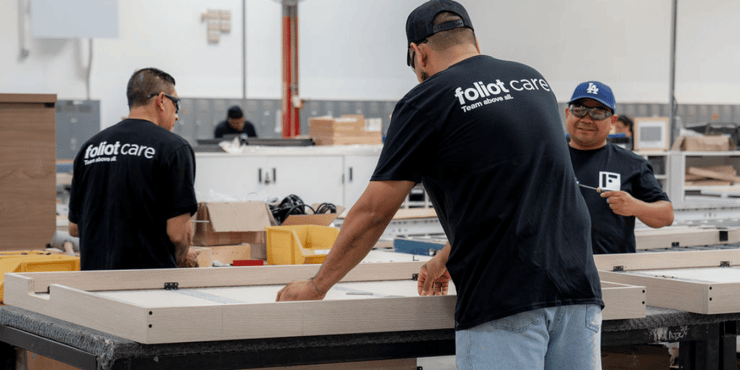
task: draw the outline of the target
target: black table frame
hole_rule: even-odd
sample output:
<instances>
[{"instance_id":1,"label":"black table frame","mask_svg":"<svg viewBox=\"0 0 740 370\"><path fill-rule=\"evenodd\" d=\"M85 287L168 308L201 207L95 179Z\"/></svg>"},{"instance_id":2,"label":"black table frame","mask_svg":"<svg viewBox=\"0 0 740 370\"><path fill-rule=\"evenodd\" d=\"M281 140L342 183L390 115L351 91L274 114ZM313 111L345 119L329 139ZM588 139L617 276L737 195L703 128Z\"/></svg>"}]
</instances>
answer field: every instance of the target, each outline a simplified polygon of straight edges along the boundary
<instances>
[{"instance_id":1,"label":"black table frame","mask_svg":"<svg viewBox=\"0 0 740 370\"><path fill-rule=\"evenodd\" d=\"M148 345L139 345L144 351L138 354L124 354L113 362L111 369L158 369L167 368L190 369L218 369L223 370L360 361L371 361L393 359L455 355L455 335L452 329L360 334L213 342ZM679 358L681 370L736 370L736 346L740 317L731 315L717 320L687 320L679 325L623 329L623 320L605 321L602 327L602 346L647 344L670 342L681 342ZM5 325L0 325L0 341L85 370L103 369L97 355L39 335ZM714 318L708 315L693 315L698 318ZM111 335L112 340L129 341Z\"/></svg>"}]
</instances>

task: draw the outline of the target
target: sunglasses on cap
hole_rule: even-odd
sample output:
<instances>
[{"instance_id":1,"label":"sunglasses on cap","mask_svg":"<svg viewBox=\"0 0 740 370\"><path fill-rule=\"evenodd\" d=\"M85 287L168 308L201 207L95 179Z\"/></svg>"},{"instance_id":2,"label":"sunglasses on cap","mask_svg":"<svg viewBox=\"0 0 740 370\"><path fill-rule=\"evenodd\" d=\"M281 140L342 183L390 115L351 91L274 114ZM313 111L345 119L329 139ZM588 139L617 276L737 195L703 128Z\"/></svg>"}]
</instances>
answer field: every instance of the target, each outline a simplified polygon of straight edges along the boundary
<instances>
[{"instance_id":1,"label":"sunglasses on cap","mask_svg":"<svg viewBox=\"0 0 740 370\"><path fill-rule=\"evenodd\" d=\"M599 120L603 120L613 115L609 109L601 107L587 107L583 105L577 104L570 104L569 109L570 113L579 118L584 118L588 113L592 119L599 121Z\"/></svg>"},{"instance_id":2,"label":"sunglasses on cap","mask_svg":"<svg viewBox=\"0 0 740 370\"><path fill-rule=\"evenodd\" d=\"M165 97L169 98L174 104L176 108L176 115L179 111L180 107L180 98L178 98L166 93L163 93ZM159 93L153 93L146 97L149 99L155 96L159 95Z\"/></svg>"}]
</instances>

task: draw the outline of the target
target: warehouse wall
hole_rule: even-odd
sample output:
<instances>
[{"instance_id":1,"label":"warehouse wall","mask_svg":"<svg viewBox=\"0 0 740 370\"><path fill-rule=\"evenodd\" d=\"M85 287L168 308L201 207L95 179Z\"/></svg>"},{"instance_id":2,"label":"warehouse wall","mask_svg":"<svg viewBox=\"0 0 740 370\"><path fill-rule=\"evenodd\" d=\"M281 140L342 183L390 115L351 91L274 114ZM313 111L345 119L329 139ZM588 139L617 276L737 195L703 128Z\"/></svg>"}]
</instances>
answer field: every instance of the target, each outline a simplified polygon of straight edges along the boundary
<instances>
[{"instance_id":1,"label":"warehouse wall","mask_svg":"<svg viewBox=\"0 0 740 370\"><path fill-rule=\"evenodd\" d=\"M613 86L619 102L644 103L667 103L668 95L671 1L608 0L570 0L564 3L538 0L507 1L463 0L472 15L483 52L501 58L522 61L540 70L547 77L560 101L565 101L577 82L587 79L599 79ZM89 98L101 101L101 126L107 127L128 113L123 88L133 69L155 65L170 72L178 79L178 92L185 98L242 98L242 0L183 1L179 0L119 0L119 38L94 40ZM300 51L300 95L307 100L354 100L395 101L417 82L405 63L404 19L420 0L306 0L299 3ZM676 97L680 104L740 104L740 75L734 66L740 58L740 23L732 20L740 14L740 1L710 0L699 2L679 1L679 16ZM4 47L0 57L0 93L57 93L60 99L87 99L86 76L89 51L88 40L30 39L28 58L19 57L19 21L18 0L0 1L0 41ZM247 99L280 99L281 78L281 5L273 0L247 0ZM200 15L209 9L231 10L232 30L215 45L206 42L206 27Z\"/></svg>"}]
</instances>

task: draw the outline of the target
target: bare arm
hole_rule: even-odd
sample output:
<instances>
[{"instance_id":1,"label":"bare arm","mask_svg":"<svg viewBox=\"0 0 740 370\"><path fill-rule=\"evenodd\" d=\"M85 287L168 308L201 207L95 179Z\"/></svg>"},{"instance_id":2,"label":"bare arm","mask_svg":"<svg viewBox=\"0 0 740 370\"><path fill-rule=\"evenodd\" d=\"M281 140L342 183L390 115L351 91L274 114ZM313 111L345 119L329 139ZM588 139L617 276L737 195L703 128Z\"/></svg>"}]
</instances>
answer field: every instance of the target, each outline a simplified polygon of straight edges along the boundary
<instances>
[{"instance_id":1,"label":"bare arm","mask_svg":"<svg viewBox=\"0 0 740 370\"><path fill-rule=\"evenodd\" d=\"M291 282L278 293L277 301L319 299L323 299L327 291L340 280L368 254L384 231L408 193L415 184L409 181L372 181L363 194L347 215L335 242L316 276L312 280Z\"/></svg>"},{"instance_id":2,"label":"bare arm","mask_svg":"<svg viewBox=\"0 0 740 370\"><path fill-rule=\"evenodd\" d=\"M644 202L631 196L629 193L622 191L608 191L601 194L601 198L607 198L610 207L615 214L626 216L634 216L647 225L653 228L658 228L671 225L674 219L674 214L672 205L669 201L662 200L651 203Z\"/></svg>"},{"instance_id":3,"label":"bare arm","mask_svg":"<svg viewBox=\"0 0 740 370\"><path fill-rule=\"evenodd\" d=\"M191 215L188 213L167 219L167 234L175 246L176 259L178 266L184 267L188 265L186 258L193 239L193 229L191 221Z\"/></svg>"},{"instance_id":4,"label":"bare arm","mask_svg":"<svg viewBox=\"0 0 740 370\"><path fill-rule=\"evenodd\" d=\"M68 230L70 235L74 237L79 237L79 229L77 224L70 221L68 224Z\"/></svg>"}]
</instances>

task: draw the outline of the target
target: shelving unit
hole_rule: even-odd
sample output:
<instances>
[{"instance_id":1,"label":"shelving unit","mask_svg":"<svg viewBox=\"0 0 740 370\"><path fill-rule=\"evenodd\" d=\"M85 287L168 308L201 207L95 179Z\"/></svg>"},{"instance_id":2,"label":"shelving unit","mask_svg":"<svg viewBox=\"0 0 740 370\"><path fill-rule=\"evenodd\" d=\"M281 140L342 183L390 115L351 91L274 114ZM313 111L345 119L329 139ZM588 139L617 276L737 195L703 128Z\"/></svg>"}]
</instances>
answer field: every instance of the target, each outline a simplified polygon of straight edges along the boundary
<instances>
[{"instance_id":1,"label":"shelving unit","mask_svg":"<svg viewBox=\"0 0 740 370\"><path fill-rule=\"evenodd\" d=\"M669 196L675 202L679 201L683 203L689 198L701 197L709 200L733 197L740 197L740 186L685 186L685 177L686 169L690 167L702 167L724 165L730 165L740 172L740 151L725 151L721 152L703 151L701 152L670 152L670 157L669 161L670 167L669 173L670 175Z\"/></svg>"},{"instance_id":2,"label":"shelving unit","mask_svg":"<svg viewBox=\"0 0 740 370\"><path fill-rule=\"evenodd\" d=\"M643 151L634 153L648 160L652 165L655 177L658 181L661 187L669 196L672 199L670 190L671 184L669 176L670 152L646 151Z\"/></svg>"}]
</instances>

